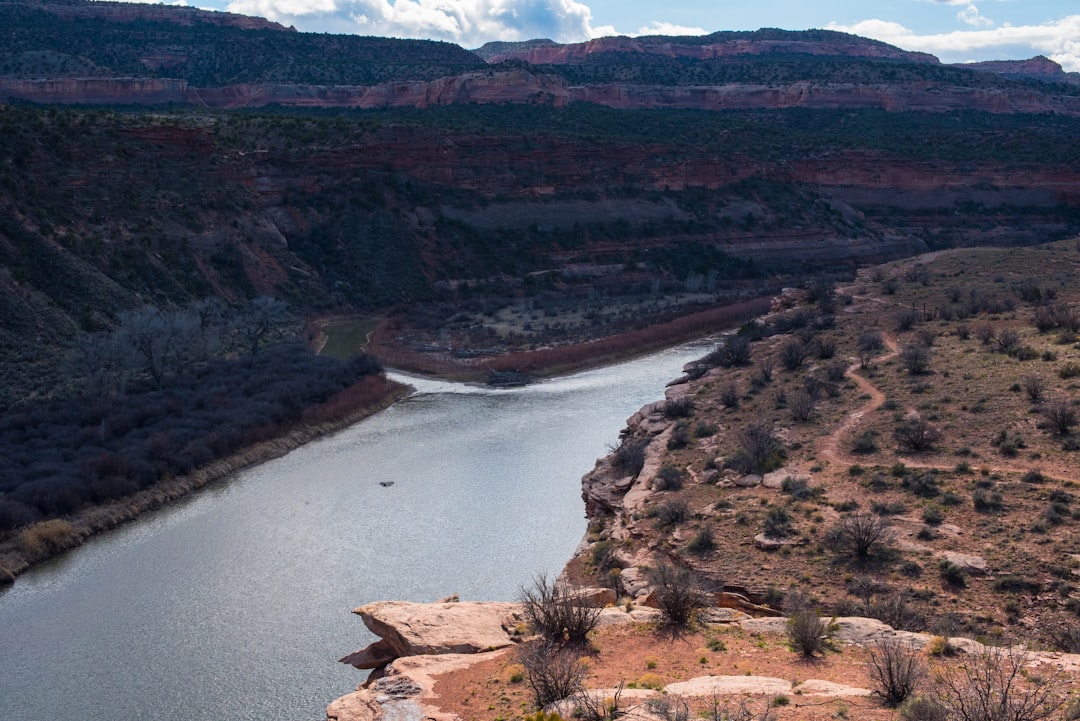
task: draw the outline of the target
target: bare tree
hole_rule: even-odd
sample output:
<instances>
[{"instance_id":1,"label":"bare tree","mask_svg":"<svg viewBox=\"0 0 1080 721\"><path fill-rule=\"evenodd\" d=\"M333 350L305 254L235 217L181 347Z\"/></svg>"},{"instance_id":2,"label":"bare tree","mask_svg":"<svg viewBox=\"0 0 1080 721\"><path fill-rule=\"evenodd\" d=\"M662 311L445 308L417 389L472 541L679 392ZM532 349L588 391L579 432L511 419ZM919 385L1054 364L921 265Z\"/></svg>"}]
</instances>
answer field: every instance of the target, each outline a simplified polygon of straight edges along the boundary
<instances>
[{"instance_id":1,"label":"bare tree","mask_svg":"<svg viewBox=\"0 0 1080 721\"><path fill-rule=\"evenodd\" d=\"M933 665L932 699L948 711L948 718L957 721L1041 721L1055 716L1067 702L1067 679L1061 670L1042 667L1038 676L1028 674L1025 669L1030 660L1030 654L1024 649L988 647L981 651L968 655L960 662L940 662Z\"/></svg>"},{"instance_id":2,"label":"bare tree","mask_svg":"<svg viewBox=\"0 0 1080 721\"><path fill-rule=\"evenodd\" d=\"M263 343L280 335L282 325L287 317L287 306L284 302L268 296L260 296L251 302L237 320L239 330L249 348L252 355L256 354Z\"/></svg>"},{"instance_id":3,"label":"bare tree","mask_svg":"<svg viewBox=\"0 0 1080 721\"><path fill-rule=\"evenodd\" d=\"M118 314L119 327L117 333L138 360L141 369L149 375L157 387L161 388L165 377L171 372L180 372L192 359L199 327L199 320L196 314L190 310L170 311L148 305L134 310Z\"/></svg>"}]
</instances>

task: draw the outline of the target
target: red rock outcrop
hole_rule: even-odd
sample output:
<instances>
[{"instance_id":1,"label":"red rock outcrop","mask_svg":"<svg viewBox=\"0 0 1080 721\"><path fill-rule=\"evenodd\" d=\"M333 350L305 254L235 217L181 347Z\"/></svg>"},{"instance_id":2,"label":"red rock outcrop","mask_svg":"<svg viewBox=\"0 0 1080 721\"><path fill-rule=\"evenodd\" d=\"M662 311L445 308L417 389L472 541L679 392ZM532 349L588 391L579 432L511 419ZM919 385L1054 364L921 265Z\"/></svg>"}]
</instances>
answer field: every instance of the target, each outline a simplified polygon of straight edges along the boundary
<instances>
[{"instance_id":1,"label":"red rock outcrop","mask_svg":"<svg viewBox=\"0 0 1080 721\"><path fill-rule=\"evenodd\" d=\"M880 108L892 112L912 111L935 112L970 110L997 113L1050 113L1080 116L1080 96L1044 93L1032 89L953 87L927 82L892 85L859 85L803 81L782 85L747 85L693 86L612 84L569 86L563 78L518 69L469 72L430 81L399 81L366 86L333 86L273 83L197 88L180 79L124 78L69 78L49 80L0 79L0 102L15 100L63 104L125 103L136 104L186 103L219 108L242 108L275 105L294 107L337 107L370 109L404 107L423 108L456 104L541 104L562 107L573 102L587 102L618 109L691 109L700 110ZM170 62L168 58L155 56L143 62L160 64Z\"/></svg>"},{"instance_id":2,"label":"red rock outcrop","mask_svg":"<svg viewBox=\"0 0 1080 721\"><path fill-rule=\"evenodd\" d=\"M899 59L922 63L938 63L937 57L925 53L909 52L886 44L836 33L832 39L811 39L798 37L799 33L789 33L790 37L785 39L764 39L749 37L726 39L711 43L688 43L672 37L663 42L622 36L600 38L573 44L554 44L520 48L492 55L488 61L495 64L509 60L522 60L532 64L572 64L582 62L591 55L602 53L636 53L703 60L744 55L793 54Z\"/></svg>"}]
</instances>

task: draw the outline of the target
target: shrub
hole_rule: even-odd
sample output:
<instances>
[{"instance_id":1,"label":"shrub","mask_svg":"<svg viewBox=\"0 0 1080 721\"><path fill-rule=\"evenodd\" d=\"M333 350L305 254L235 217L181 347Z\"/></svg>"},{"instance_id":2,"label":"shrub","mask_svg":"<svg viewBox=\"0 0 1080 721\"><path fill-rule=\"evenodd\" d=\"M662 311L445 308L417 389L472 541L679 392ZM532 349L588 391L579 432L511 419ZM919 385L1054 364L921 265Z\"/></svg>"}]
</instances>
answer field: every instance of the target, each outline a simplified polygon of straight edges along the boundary
<instances>
[{"instance_id":1,"label":"shrub","mask_svg":"<svg viewBox=\"0 0 1080 721\"><path fill-rule=\"evenodd\" d=\"M1080 363L1071 362L1062 365L1059 369L1058 374L1061 379L1070 379L1080 377Z\"/></svg>"},{"instance_id":2,"label":"shrub","mask_svg":"<svg viewBox=\"0 0 1080 721\"><path fill-rule=\"evenodd\" d=\"M695 612L709 604L709 597L702 587L700 580L695 573L688 569L664 563L651 570L648 575L649 581L653 589L653 595L666 625L673 628L686 627L693 619Z\"/></svg>"},{"instance_id":3,"label":"shrub","mask_svg":"<svg viewBox=\"0 0 1080 721\"><path fill-rule=\"evenodd\" d=\"M900 353L900 358L901 362L909 374L914 375L918 375L926 373L929 367L930 359L930 351L927 347L920 345L913 344L904 346Z\"/></svg>"},{"instance_id":4,"label":"shrub","mask_svg":"<svg viewBox=\"0 0 1080 721\"><path fill-rule=\"evenodd\" d=\"M535 577L531 586L518 589L525 619L531 626L547 643L583 646L587 643L587 636L596 626L600 611L585 604L580 595L576 593L565 583L558 581L549 581L545 574Z\"/></svg>"},{"instance_id":5,"label":"shrub","mask_svg":"<svg viewBox=\"0 0 1080 721\"><path fill-rule=\"evenodd\" d=\"M989 323L982 323L975 327L975 335L982 345L990 345L994 340L996 336L996 332L993 326Z\"/></svg>"},{"instance_id":6,"label":"shrub","mask_svg":"<svg viewBox=\"0 0 1080 721\"><path fill-rule=\"evenodd\" d=\"M1080 628L1071 624L1052 624L1049 629L1050 640L1054 648L1064 653L1076 654L1080 652Z\"/></svg>"},{"instance_id":7,"label":"shrub","mask_svg":"<svg viewBox=\"0 0 1080 721\"><path fill-rule=\"evenodd\" d=\"M735 408L739 405L740 395L737 387L735 383L731 383L721 390L719 397L720 401L725 408Z\"/></svg>"},{"instance_id":8,"label":"shrub","mask_svg":"<svg viewBox=\"0 0 1080 721\"><path fill-rule=\"evenodd\" d=\"M918 497L927 498L934 498L941 494L937 482L937 478L936 471L932 469L921 471L914 471L905 475L900 483L903 487Z\"/></svg>"},{"instance_id":9,"label":"shrub","mask_svg":"<svg viewBox=\"0 0 1080 721\"><path fill-rule=\"evenodd\" d=\"M972 500L974 508L979 511L1000 511L1003 507L1003 498L1001 493L981 488L976 488L972 493Z\"/></svg>"},{"instance_id":10,"label":"shrub","mask_svg":"<svg viewBox=\"0 0 1080 721\"><path fill-rule=\"evenodd\" d=\"M750 342L747 337L740 335L725 336L720 346L702 359L705 364L727 368L749 364L751 356Z\"/></svg>"},{"instance_id":11,"label":"shrub","mask_svg":"<svg viewBox=\"0 0 1080 721\"><path fill-rule=\"evenodd\" d=\"M896 326L899 331L908 331L922 319L922 313L914 308L909 308L899 312L896 317Z\"/></svg>"},{"instance_id":12,"label":"shrub","mask_svg":"<svg viewBox=\"0 0 1080 721\"><path fill-rule=\"evenodd\" d=\"M760 384L761 385L766 385L771 382L774 370L774 359L770 356L766 356L759 361L758 366L758 373L756 377Z\"/></svg>"},{"instance_id":13,"label":"shrub","mask_svg":"<svg viewBox=\"0 0 1080 721\"><path fill-rule=\"evenodd\" d=\"M743 428L737 435L740 451L733 460L734 467L744 472L766 473L776 469L781 465L785 456L785 450L770 424L763 422L755 422Z\"/></svg>"},{"instance_id":14,"label":"shrub","mask_svg":"<svg viewBox=\"0 0 1080 721\"><path fill-rule=\"evenodd\" d=\"M1007 328L999 332L997 336L997 349L1001 352L1011 356L1015 354L1020 345L1020 335L1015 329Z\"/></svg>"},{"instance_id":15,"label":"shrub","mask_svg":"<svg viewBox=\"0 0 1080 721\"><path fill-rule=\"evenodd\" d=\"M875 690L889 706L898 706L914 694L925 675L925 669L918 654L907 644L895 638L886 638L867 646L868 668L871 682Z\"/></svg>"},{"instance_id":16,"label":"shrub","mask_svg":"<svg viewBox=\"0 0 1080 721\"><path fill-rule=\"evenodd\" d=\"M701 555L709 553L716 548L714 535L711 526L706 525L701 528L687 546L687 552L697 555Z\"/></svg>"},{"instance_id":17,"label":"shrub","mask_svg":"<svg viewBox=\"0 0 1080 721\"><path fill-rule=\"evenodd\" d=\"M835 355L837 347L836 341L831 338L818 338L815 349L817 357L822 360L827 360L833 358Z\"/></svg>"},{"instance_id":18,"label":"shrub","mask_svg":"<svg viewBox=\"0 0 1080 721\"><path fill-rule=\"evenodd\" d=\"M635 476L639 473L644 466L648 441L626 438L614 451L613 465L617 469Z\"/></svg>"},{"instance_id":19,"label":"shrub","mask_svg":"<svg viewBox=\"0 0 1080 721\"><path fill-rule=\"evenodd\" d=\"M812 658L817 655L824 654L828 647L829 627L819 616L816 611L809 609L801 609L794 612L787 620L787 633L789 642L793 650L799 653L805 658Z\"/></svg>"},{"instance_id":20,"label":"shrub","mask_svg":"<svg viewBox=\"0 0 1080 721\"><path fill-rule=\"evenodd\" d=\"M934 700L922 697L914 697L899 708L901 718L905 721L950 721L949 711Z\"/></svg>"},{"instance_id":21,"label":"shrub","mask_svg":"<svg viewBox=\"0 0 1080 721\"><path fill-rule=\"evenodd\" d=\"M655 516L660 527L665 529L673 527L685 521L689 516L689 510L687 505L684 501L678 500L675 500L662 503L655 507Z\"/></svg>"},{"instance_id":22,"label":"shrub","mask_svg":"<svg viewBox=\"0 0 1080 721\"><path fill-rule=\"evenodd\" d=\"M1054 431L1062 436L1068 434L1071 427L1076 424L1076 410L1071 400L1063 396L1056 396L1048 401L1041 410L1043 414Z\"/></svg>"},{"instance_id":23,"label":"shrub","mask_svg":"<svg viewBox=\"0 0 1080 721\"><path fill-rule=\"evenodd\" d=\"M852 442L852 452L858 454L868 454L875 453L878 449L876 441L876 432L872 430L866 430L854 438Z\"/></svg>"},{"instance_id":24,"label":"shrub","mask_svg":"<svg viewBox=\"0 0 1080 721\"><path fill-rule=\"evenodd\" d=\"M853 557L861 560L867 558L887 540L889 526L888 522L876 514L859 512L845 516L838 520L825 536L825 546L839 555Z\"/></svg>"},{"instance_id":25,"label":"shrub","mask_svg":"<svg viewBox=\"0 0 1080 721\"><path fill-rule=\"evenodd\" d=\"M763 527L763 532L766 537L773 538L785 538L795 534L790 514L783 506L773 506L766 515Z\"/></svg>"},{"instance_id":26,"label":"shrub","mask_svg":"<svg viewBox=\"0 0 1080 721\"><path fill-rule=\"evenodd\" d=\"M967 584L967 574L961 566L946 560L942 560L939 565L939 573L942 580L949 585L961 588L966 588Z\"/></svg>"},{"instance_id":27,"label":"shrub","mask_svg":"<svg viewBox=\"0 0 1080 721\"><path fill-rule=\"evenodd\" d=\"M668 450L676 450L687 447L691 441L689 421L684 420L680 420L674 426L668 438L667 445Z\"/></svg>"},{"instance_id":28,"label":"shrub","mask_svg":"<svg viewBox=\"0 0 1080 721\"><path fill-rule=\"evenodd\" d=\"M663 413L664 417L670 419L685 418L690 416L694 409L694 401L692 397L688 396L681 396L683 397L674 398L666 401L663 407Z\"/></svg>"},{"instance_id":29,"label":"shrub","mask_svg":"<svg viewBox=\"0 0 1080 721\"><path fill-rule=\"evenodd\" d=\"M525 680L532 691L536 706L541 709L552 703L569 697L581 691L585 674L585 668L576 652L568 648L561 648L550 642L539 639L519 645L516 654L516 660L522 667Z\"/></svg>"},{"instance_id":30,"label":"shrub","mask_svg":"<svg viewBox=\"0 0 1080 721\"><path fill-rule=\"evenodd\" d=\"M718 430L717 425L708 422L704 420L700 420L694 425L693 432L694 437L699 438L705 438L716 434Z\"/></svg>"},{"instance_id":31,"label":"shrub","mask_svg":"<svg viewBox=\"0 0 1080 721\"><path fill-rule=\"evenodd\" d=\"M682 488L685 476L684 471L673 465L665 463L661 466L653 480L652 485L653 490L660 491L676 491Z\"/></svg>"},{"instance_id":32,"label":"shrub","mask_svg":"<svg viewBox=\"0 0 1080 721\"><path fill-rule=\"evenodd\" d=\"M811 394L803 391L797 391L788 396L787 404L789 411L793 420L797 422L804 422L808 421L814 417L816 410L816 400Z\"/></svg>"},{"instance_id":33,"label":"shrub","mask_svg":"<svg viewBox=\"0 0 1080 721\"><path fill-rule=\"evenodd\" d=\"M811 487L807 479L802 477L789 476L783 479L781 486L781 491L792 496L796 500L808 500L821 494L823 490L819 487Z\"/></svg>"},{"instance_id":34,"label":"shrub","mask_svg":"<svg viewBox=\"0 0 1080 721\"><path fill-rule=\"evenodd\" d=\"M1026 668L1031 658L1026 651L1008 648L987 647L967 656L964 663L934 663L931 696L934 702L945 709L949 719L957 721L997 721L1002 718L1011 721L1042 721L1056 716L1068 701L1066 677L1061 670L1046 666L1040 666L1038 677L1029 677Z\"/></svg>"},{"instance_id":35,"label":"shrub","mask_svg":"<svg viewBox=\"0 0 1080 721\"><path fill-rule=\"evenodd\" d=\"M844 361L838 360L827 365L825 371L827 379L833 383L840 383L845 377L847 370L847 365Z\"/></svg>"},{"instance_id":36,"label":"shrub","mask_svg":"<svg viewBox=\"0 0 1080 721\"><path fill-rule=\"evenodd\" d=\"M894 430L894 437L901 448L915 452L925 451L931 449L941 436L937 428L921 417L919 413L912 411L906 415Z\"/></svg>"},{"instance_id":37,"label":"shrub","mask_svg":"<svg viewBox=\"0 0 1080 721\"><path fill-rule=\"evenodd\" d=\"M794 371L802 365L807 355L807 350L805 344L800 340L796 338L790 338L781 346L780 353L780 361L784 368L789 371Z\"/></svg>"}]
</instances>

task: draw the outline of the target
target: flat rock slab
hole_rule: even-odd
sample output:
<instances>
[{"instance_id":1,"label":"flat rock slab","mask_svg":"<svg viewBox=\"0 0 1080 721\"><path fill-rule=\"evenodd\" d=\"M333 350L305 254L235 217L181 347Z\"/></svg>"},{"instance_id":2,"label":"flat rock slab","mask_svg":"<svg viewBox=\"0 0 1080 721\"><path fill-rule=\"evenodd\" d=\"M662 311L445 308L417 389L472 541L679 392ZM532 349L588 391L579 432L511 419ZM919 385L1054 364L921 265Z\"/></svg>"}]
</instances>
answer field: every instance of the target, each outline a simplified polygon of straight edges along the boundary
<instances>
[{"instance_id":1,"label":"flat rock slab","mask_svg":"<svg viewBox=\"0 0 1080 721\"><path fill-rule=\"evenodd\" d=\"M710 696L714 694L752 694L775 695L790 693L793 687L789 680L779 678L741 675L743 676L714 676L698 677L687 681L670 684L665 687L665 691L670 694L684 696Z\"/></svg>"},{"instance_id":2,"label":"flat rock slab","mask_svg":"<svg viewBox=\"0 0 1080 721\"><path fill-rule=\"evenodd\" d=\"M468 654L497 649L511 645L514 641L506 627L506 620L520 612L520 604L503 602L475 602L430 604L394 601L385 601L366 605L355 610L370 630L383 639L372 646L379 646L380 656L391 652L397 657L439 654Z\"/></svg>"},{"instance_id":3,"label":"flat rock slab","mask_svg":"<svg viewBox=\"0 0 1080 721\"><path fill-rule=\"evenodd\" d=\"M596 625L600 627L626 624L631 623L642 623L660 621L661 613L655 609L638 606L633 606L628 613L624 607L614 607L601 609Z\"/></svg>"},{"instance_id":4,"label":"flat rock slab","mask_svg":"<svg viewBox=\"0 0 1080 721\"><path fill-rule=\"evenodd\" d=\"M691 697L708 697L714 695L740 695L744 694L777 695L797 692L803 695L835 697L868 696L872 693L869 689L849 686L823 680L813 679L797 684L780 677L745 676L714 676L698 677L688 681L670 684L664 689L667 694Z\"/></svg>"},{"instance_id":5,"label":"flat rock slab","mask_svg":"<svg viewBox=\"0 0 1080 721\"><path fill-rule=\"evenodd\" d=\"M873 695L871 690L859 687L854 687L818 679L810 679L798 685L794 690L804 695L835 697L866 696Z\"/></svg>"}]
</instances>

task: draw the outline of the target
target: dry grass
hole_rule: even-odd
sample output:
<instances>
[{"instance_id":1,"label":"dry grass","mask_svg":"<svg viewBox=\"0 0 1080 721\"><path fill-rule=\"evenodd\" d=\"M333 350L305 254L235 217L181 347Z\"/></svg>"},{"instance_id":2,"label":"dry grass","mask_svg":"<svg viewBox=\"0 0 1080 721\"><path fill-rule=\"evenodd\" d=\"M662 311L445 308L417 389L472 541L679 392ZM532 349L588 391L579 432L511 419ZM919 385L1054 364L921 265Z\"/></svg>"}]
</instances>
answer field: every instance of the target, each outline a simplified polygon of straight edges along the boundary
<instances>
[{"instance_id":1,"label":"dry grass","mask_svg":"<svg viewBox=\"0 0 1080 721\"><path fill-rule=\"evenodd\" d=\"M24 553L35 559L45 558L77 545L81 542L81 536L71 523L62 519L53 519L31 525L20 532L16 539L17 544Z\"/></svg>"}]
</instances>

